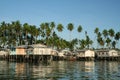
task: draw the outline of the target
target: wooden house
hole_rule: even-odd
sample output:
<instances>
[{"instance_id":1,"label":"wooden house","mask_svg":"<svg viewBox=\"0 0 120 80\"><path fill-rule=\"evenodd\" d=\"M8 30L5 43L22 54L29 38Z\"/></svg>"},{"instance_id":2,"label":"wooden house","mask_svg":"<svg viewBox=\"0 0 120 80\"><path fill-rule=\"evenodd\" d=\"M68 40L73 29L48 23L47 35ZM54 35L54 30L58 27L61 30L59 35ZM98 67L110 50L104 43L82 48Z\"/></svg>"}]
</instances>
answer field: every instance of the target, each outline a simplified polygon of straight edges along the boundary
<instances>
[{"instance_id":1,"label":"wooden house","mask_svg":"<svg viewBox=\"0 0 120 80\"><path fill-rule=\"evenodd\" d=\"M43 47L34 47L33 52L34 55L52 55L52 49L51 48Z\"/></svg>"},{"instance_id":2,"label":"wooden house","mask_svg":"<svg viewBox=\"0 0 120 80\"><path fill-rule=\"evenodd\" d=\"M51 53L51 55L56 56L58 56L59 52L56 50L52 50Z\"/></svg>"},{"instance_id":3,"label":"wooden house","mask_svg":"<svg viewBox=\"0 0 120 80\"><path fill-rule=\"evenodd\" d=\"M119 55L118 56L118 51L116 50L109 50L109 56L112 57L118 57Z\"/></svg>"},{"instance_id":4,"label":"wooden house","mask_svg":"<svg viewBox=\"0 0 120 80\"><path fill-rule=\"evenodd\" d=\"M71 51L67 50L62 50L58 55L60 60L76 60L76 56L75 58L74 55Z\"/></svg>"},{"instance_id":5,"label":"wooden house","mask_svg":"<svg viewBox=\"0 0 120 80\"><path fill-rule=\"evenodd\" d=\"M92 50L81 50L77 51L77 59L80 60L94 60L95 54L96 53Z\"/></svg>"},{"instance_id":6,"label":"wooden house","mask_svg":"<svg viewBox=\"0 0 120 80\"><path fill-rule=\"evenodd\" d=\"M33 47L31 46L27 46L23 45L25 46L20 46L16 47L16 55L26 55L33 54Z\"/></svg>"},{"instance_id":7,"label":"wooden house","mask_svg":"<svg viewBox=\"0 0 120 80\"><path fill-rule=\"evenodd\" d=\"M54 59L53 58L54 53L55 55L55 51L53 49L41 44L34 44L33 46L32 44L33 50L33 60L38 61L44 61L42 60L46 61ZM57 53L56 52L56 54L57 54Z\"/></svg>"},{"instance_id":8,"label":"wooden house","mask_svg":"<svg viewBox=\"0 0 120 80\"><path fill-rule=\"evenodd\" d=\"M47 47L47 46L39 44L36 44L32 45L34 49L33 50L33 54L36 55L51 55L52 53L52 49Z\"/></svg>"},{"instance_id":9,"label":"wooden house","mask_svg":"<svg viewBox=\"0 0 120 80\"><path fill-rule=\"evenodd\" d=\"M0 49L0 56L5 56L9 54L9 50L5 49Z\"/></svg>"},{"instance_id":10,"label":"wooden house","mask_svg":"<svg viewBox=\"0 0 120 80\"><path fill-rule=\"evenodd\" d=\"M0 49L0 59L5 59L9 54L9 50L7 49Z\"/></svg>"},{"instance_id":11,"label":"wooden house","mask_svg":"<svg viewBox=\"0 0 120 80\"><path fill-rule=\"evenodd\" d=\"M114 60L118 59L119 55L118 51L116 50L110 50L106 49L108 50L96 50L96 54L94 55L96 55L96 59L103 60Z\"/></svg>"}]
</instances>

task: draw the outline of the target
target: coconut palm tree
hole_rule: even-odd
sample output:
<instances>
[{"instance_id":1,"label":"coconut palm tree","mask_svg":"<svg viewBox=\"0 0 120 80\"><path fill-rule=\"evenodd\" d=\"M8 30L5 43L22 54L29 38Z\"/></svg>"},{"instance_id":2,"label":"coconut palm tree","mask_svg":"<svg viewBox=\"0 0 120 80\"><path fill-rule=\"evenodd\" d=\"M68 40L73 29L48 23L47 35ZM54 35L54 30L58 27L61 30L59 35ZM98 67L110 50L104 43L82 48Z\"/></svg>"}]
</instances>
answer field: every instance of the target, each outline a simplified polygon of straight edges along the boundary
<instances>
[{"instance_id":1,"label":"coconut palm tree","mask_svg":"<svg viewBox=\"0 0 120 80\"><path fill-rule=\"evenodd\" d=\"M116 46L116 41L113 41L112 44L112 48L114 48L115 50Z\"/></svg>"},{"instance_id":2,"label":"coconut palm tree","mask_svg":"<svg viewBox=\"0 0 120 80\"><path fill-rule=\"evenodd\" d=\"M97 39L99 32L99 28L97 26L94 31L95 35L96 34L95 38L97 41ZM98 40L97 42L97 49L98 47Z\"/></svg>"},{"instance_id":3,"label":"coconut palm tree","mask_svg":"<svg viewBox=\"0 0 120 80\"><path fill-rule=\"evenodd\" d=\"M48 42L49 44L49 38L51 34L51 31L49 23L45 23L45 31L46 41L46 45L49 46Z\"/></svg>"},{"instance_id":4,"label":"coconut palm tree","mask_svg":"<svg viewBox=\"0 0 120 80\"><path fill-rule=\"evenodd\" d=\"M116 41L117 44L120 38L120 32L117 32L114 37L114 38Z\"/></svg>"},{"instance_id":5,"label":"coconut palm tree","mask_svg":"<svg viewBox=\"0 0 120 80\"><path fill-rule=\"evenodd\" d=\"M35 45L37 43L37 39L40 34L39 28L36 28L35 31L35 38L36 36L35 41Z\"/></svg>"},{"instance_id":6,"label":"coconut palm tree","mask_svg":"<svg viewBox=\"0 0 120 80\"><path fill-rule=\"evenodd\" d=\"M86 40L82 39L83 40L79 40L80 45L80 49L84 49L86 46Z\"/></svg>"},{"instance_id":7,"label":"coconut palm tree","mask_svg":"<svg viewBox=\"0 0 120 80\"><path fill-rule=\"evenodd\" d=\"M18 45L20 45L20 41L21 31L21 26L20 21L15 21L15 28L17 40Z\"/></svg>"},{"instance_id":8,"label":"coconut palm tree","mask_svg":"<svg viewBox=\"0 0 120 80\"><path fill-rule=\"evenodd\" d=\"M41 23L40 26L40 30L41 36L44 40L45 36L45 23Z\"/></svg>"},{"instance_id":9,"label":"coconut palm tree","mask_svg":"<svg viewBox=\"0 0 120 80\"><path fill-rule=\"evenodd\" d=\"M105 28L102 33L105 38L108 36L108 32Z\"/></svg>"},{"instance_id":10,"label":"coconut palm tree","mask_svg":"<svg viewBox=\"0 0 120 80\"><path fill-rule=\"evenodd\" d=\"M111 43L113 40L113 36L114 38L115 33L113 29L109 29L108 33L109 31L109 35L111 38ZM111 48L112 44L112 42L110 46Z\"/></svg>"},{"instance_id":11,"label":"coconut palm tree","mask_svg":"<svg viewBox=\"0 0 120 80\"><path fill-rule=\"evenodd\" d=\"M51 22L50 24L51 32L51 36L53 34L55 27L56 26L54 22Z\"/></svg>"},{"instance_id":12,"label":"coconut palm tree","mask_svg":"<svg viewBox=\"0 0 120 80\"><path fill-rule=\"evenodd\" d=\"M110 48L111 39L109 37L106 39L107 47Z\"/></svg>"},{"instance_id":13,"label":"coconut palm tree","mask_svg":"<svg viewBox=\"0 0 120 80\"><path fill-rule=\"evenodd\" d=\"M35 33L35 26L31 25L29 25L30 27L30 33L29 31L30 35L30 42L29 40L31 46L32 43L33 44L34 37Z\"/></svg>"},{"instance_id":14,"label":"coconut palm tree","mask_svg":"<svg viewBox=\"0 0 120 80\"><path fill-rule=\"evenodd\" d=\"M28 23L24 23L23 26L23 31L25 38L25 43L28 44L28 35L30 31L30 25Z\"/></svg>"},{"instance_id":15,"label":"coconut palm tree","mask_svg":"<svg viewBox=\"0 0 120 80\"><path fill-rule=\"evenodd\" d=\"M120 32L117 32L115 35L115 40L117 40L117 42L120 38Z\"/></svg>"},{"instance_id":16,"label":"coconut palm tree","mask_svg":"<svg viewBox=\"0 0 120 80\"><path fill-rule=\"evenodd\" d=\"M62 24L58 24L57 26L57 30L58 32L62 32L64 27L63 26Z\"/></svg>"},{"instance_id":17,"label":"coconut palm tree","mask_svg":"<svg viewBox=\"0 0 120 80\"><path fill-rule=\"evenodd\" d=\"M70 42L71 40L71 33L74 28L74 25L71 23L70 22L67 26L67 28L70 32Z\"/></svg>"},{"instance_id":18,"label":"coconut palm tree","mask_svg":"<svg viewBox=\"0 0 120 80\"><path fill-rule=\"evenodd\" d=\"M104 45L104 39L103 41L102 37L98 37L97 40L101 47L105 46Z\"/></svg>"},{"instance_id":19,"label":"coconut palm tree","mask_svg":"<svg viewBox=\"0 0 120 80\"><path fill-rule=\"evenodd\" d=\"M8 45L8 40L9 42L8 38L9 40L8 35L9 37L8 26L8 22L7 24L4 20L1 24L0 30L1 34L0 39L2 40L0 41L3 46L3 47L7 45Z\"/></svg>"},{"instance_id":20,"label":"coconut palm tree","mask_svg":"<svg viewBox=\"0 0 120 80\"><path fill-rule=\"evenodd\" d=\"M99 32L99 28L97 26L94 31L95 34L98 34Z\"/></svg>"},{"instance_id":21,"label":"coconut palm tree","mask_svg":"<svg viewBox=\"0 0 120 80\"><path fill-rule=\"evenodd\" d=\"M108 36L108 32L105 28L102 33L104 37L104 41L106 41L106 39Z\"/></svg>"},{"instance_id":22,"label":"coconut palm tree","mask_svg":"<svg viewBox=\"0 0 120 80\"><path fill-rule=\"evenodd\" d=\"M78 39L76 39L78 38L74 39L70 42L69 43L69 48L72 52L75 48L76 50L76 46L78 43Z\"/></svg>"},{"instance_id":23,"label":"coconut palm tree","mask_svg":"<svg viewBox=\"0 0 120 80\"><path fill-rule=\"evenodd\" d=\"M115 33L113 29L109 29L109 31L108 31L110 36L113 37Z\"/></svg>"},{"instance_id":24,"label":"coconut palm tree","mask_svg":"<svg viewBox=\"0 0 120 80\"><path fill-rule=\"evenodd\" d=\"M88 35L86 37L86 45L89 50L90 45L92 45L93 41L91 40L90 39Z\"/></svg>"},{"instance_id":25,"label":"coconut palm tree","mask_svg":"<svg viewBox=\"0 0 120 80\"><path fill-rule=\"evenodd\" d=\"M77 30L79 33L82 32L82 26L80 24L77 29Z\"/></svg>"}]
</instances>

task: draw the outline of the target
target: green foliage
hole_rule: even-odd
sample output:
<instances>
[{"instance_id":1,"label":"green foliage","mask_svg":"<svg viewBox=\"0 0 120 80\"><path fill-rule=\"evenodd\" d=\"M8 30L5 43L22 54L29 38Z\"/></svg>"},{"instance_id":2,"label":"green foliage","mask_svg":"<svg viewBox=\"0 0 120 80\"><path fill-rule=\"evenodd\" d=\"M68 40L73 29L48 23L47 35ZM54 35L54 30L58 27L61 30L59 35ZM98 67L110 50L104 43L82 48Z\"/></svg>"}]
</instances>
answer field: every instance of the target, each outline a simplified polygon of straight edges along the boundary
<instances>
[{"instance_id":1,"label":"green foliage","mask_svg":"<svg viewBox=\"0 0 120 80\"><path fill-rule=\"evenodd\" d=\"M10 23L6 23L4 20L0 25L0 47L5 47L7 45L8 48L14 47L16 46L28 44L29 45L39 43L44 44L50 47L57 49L63 49L67 48L71 50L78 49L91 48L91 46L93 43L92 39L90 39L89 35L88 35L86 30L85 32L85 38L83 39L78 39L76 38L69 41L66 40L60 37L56 32L57 31L61 33L65 31L62 29L66 28L61 24L57 24L57 25L53 22L48 23L50 22L41 23L39 27L34 25L31 25L27 23L21 24L20 21L14 21ZM101 32L100 33L98 26L94 31L94 32L96 35L96 39L98 43L101 47L116 48L116 45L117 43L120 39L120 32L116 32L112 29L107 30L105 29ZM74 25L71 23L70 22L67 26L67 28L71 33L74 28ZM79 25L76 31L79 33L83 30L81 25ZM68 35L67 33L66 35Z\"/></svg>"}]
</instances>

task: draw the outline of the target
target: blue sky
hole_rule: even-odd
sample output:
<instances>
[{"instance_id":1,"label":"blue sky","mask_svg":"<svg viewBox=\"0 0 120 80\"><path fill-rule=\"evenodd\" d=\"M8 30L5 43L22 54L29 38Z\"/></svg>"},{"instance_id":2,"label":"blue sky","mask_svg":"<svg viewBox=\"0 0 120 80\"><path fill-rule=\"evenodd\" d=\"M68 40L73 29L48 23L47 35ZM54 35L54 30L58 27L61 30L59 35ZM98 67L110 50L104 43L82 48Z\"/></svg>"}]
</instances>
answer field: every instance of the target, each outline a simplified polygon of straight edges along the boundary
<instances>
[{"instance_id":1,"label":"blue sky","mask_svg":"<svg viewBox=\"0 0 120 80\"><path fill-rule=\"evenodd\" d=\"M82 38L84 38L84 31L87 31L90 37L94 40L95 37L94 30L97 26L98 28L99 26L100 30L113 28L116 31L120 31L120 0L0 0L0 22L4 21L9 22L18 20L22 23L28 22L26 23L33 24L38 26L43 22L50 22L54 21L56 24L61 23L63 24L66 29L67 24L71 22L74 24L74 30L72 33L72 37L75 38L79 38L79 36ZM69 40L69 32L65 29L62 34L59 33L60 36L68 40ZM82 25L83 29L83 32L79 35L77 31L76 30L78 26L78 25Z\"/></svg>"}]
</instances>

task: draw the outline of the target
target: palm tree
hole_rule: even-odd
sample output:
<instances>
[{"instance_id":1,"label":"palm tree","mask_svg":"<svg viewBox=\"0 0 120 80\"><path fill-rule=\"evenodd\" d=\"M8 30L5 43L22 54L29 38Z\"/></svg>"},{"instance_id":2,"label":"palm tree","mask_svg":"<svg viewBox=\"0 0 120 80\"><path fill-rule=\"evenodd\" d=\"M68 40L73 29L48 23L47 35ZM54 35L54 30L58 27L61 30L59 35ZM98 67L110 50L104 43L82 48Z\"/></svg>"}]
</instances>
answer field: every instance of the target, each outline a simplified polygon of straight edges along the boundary
<instances>
[{"instance_id":1,"label":"palm tree","mask_svg":"<svg viewBox=\"0 0 120 80\"><path fill-rule=\"evenodd\" d=\"M28 34L30 31L30 27L28 23L24 23L23 26L23 32L25 36L25 41L27 45L28 43Z\"/></svg>"},{"instance_id":2,"label":"palm tree","mask_svg":"<svg viewBox=\"0 0 120 80\"><path fill-rule=\"evenodd\" d=\"M120 38L120 32L117 32L114 37L114 38L116 41L117 44Z\"/></svg>"},{"instance_id":3,"label":"palm tree","mask_svg":"<svg viewBox=\"0 0 120 80\"><path fill-rule=\"evenodd\" d=\"M82 39L83 40L79 40L80 45L80 49L84 49L86 46L86 40Z\"/></svg>"},{"instance_id":4,"label":"palm tree","mask_svg":"<svg viewBox=\"0 0 120 80\"><path fill-rule=\"evenodd\" d=\"M18 45L20 45L20 41L21 31L21 26L20 21L16 21L15 24L15 29L17 36L16 34Z\"/></svg>"},{"instance_id":5,"label":"palm tree","mask_svg":"<svg viewBox=\"0 0 120 80\"><path fill-rule=\"evenodd\" d=\"M79 33L82 32L82 26L80 24L77 29L77 30Z\"/></svg>"},{"instance_id":6,"label":"palm tree","mask_svg":"<svg viewBox=\"0 0 120 80\"><path fill-rule=\"evenodd\" d=\"M57 27L58 32L62 32L64 27L63 26L62 24L58 24Z\"/></svg>"},{"instance_id":7,"label":"palm tree","mask_svg":"<svg viewBox=\"0 0 120 80\"><path fill-rule=\"evenodd\" d=\"M116 41L113 41L112 44L112 48L114 48L115 50L116 46Z\"/></svg>"},{"instance_id":8,"label":"palm tree","mask_svg":"<svg viewBox=\"0 0 120 80\"><path fill-rule=\"evenodd\" d=\"M115 40L119 40L120 38L120 32L117 32L115 35Z\"/></svg>"},{"instance_id":9,"label":"palm tree","mask_svg":"<svg viewBox=\"0 0 120 80\"><path fill-rule=\"evenodd\" d=\"M106 39L107 35L108 37L108 32L105 28L102 33Z\"/></svg>"},{"instance_id":10,"label":"palm tree","mask_svg":"<svg viewBox=\"0 0 120 80\"><path fill-rule=\"evenodd\" d=\"M88 35L86 37L86 43L88 50L91 44L92 46L93 41L91 40L90 39Z\"/></svg>"},{"instance_id":11,"label":"palm tree","mask_svg":"<svg viewBox=\"0 0 120 80\"><path fill-rule=\"evenodd\" d=\"M109 29L108 33L109 31L109 35L111 38L111 43L113 40L113 36L114 38L115 33L113 29ZM110 46L111 48L112 44L112 42Z\"/></svg>"},{"instance_id":12,"label":"palm tree","mask_svg":"<svg viewBox=\"0 0 120 80\"><path fill-rule=\"evenodd\" d=\"M113 37L115 33L113 29L109 29L109 32L108 30L110 37Z\"/></svg>"},{"instance_id":13,"label":"palm tree","mask_svg":"<svg viewBox=\"0 0 120 80\"><path fill-rule=\"evenodd\" d=\"M35 32L35 27L31 25L30 26L30 44L34 44L33 43Z\"/></svg>"},{"instance_id":14,"label":"palm tree","mask_svg":"<svg viewBox=\"0 0 120 80\"><path fill-rule=\"evenodd\" d=\"M70 22L67 26L67 28L70 32L70 42L71 40L71 33L74 28L74 25L71 23Z\"/></svg>"},{"instance_id":15,"label":"palm tree","mask_svg":"<svg viewBox=\"0 0 120 80\"><path fill-rule=\"evenodd\" d=\"M41 23L40 26L40 30L41 36L44 40L45 34L45 23Z\"/></svg>"},{"instance_id":16,"label":"palm tree","mask_svg":"<svg viewBox=\"0 0 120 80\"><path fill-rule=\"evenodd\" d=\"M4 20L1 24L0 30L1 32L1 37L0 35L1 39L1 43L3 46L3 47L7 45L8 45L8 35L9 35L8 31L8 27L7 22L6 24Z\"/></svg>"},{"instance_id":17,"label":"palm tree","mask_svg":"<svg viewBox=\"0 0 120 80\"><path fill-rule=\"evenodd\" d=\"M46 42L47 46L49 46L48 41L49 43L49 39L51 32L51 31L49 23L45 23L45 30Z\"/></svg>"},{"instance_id":18,"label":"palm tree","mask_svg":"<svg viewBox=\"0 0 120 80\"><path fill-rule=\"evenodd\" d=\"M110 45L111 39L109 38L106 39L107 47L109 47L110 49Z\"/></svg>"},{"instance_id":19,"label":"palm tree","mask_svg":"<svg viewBox=\"0 0 120 80\"><path fill-rule=\"evenodd\" d=\"M36 45L37 39L40 33L39 28L35 28L35 34L36 40L35 38L35 43Z\"/></svg>"},{"instance_id":20,"label":"palm tree","mask_svg":"<svg viewBox=\"0 0 120 80\"><path fill-rule=\"evenodd\" d=\"M94 32L97 35L95 37L96 41L99 33L99 28L98 27L95 28ZM97 48L98 48L98 43L97 43ZM99 42L97 41L97 42Z\"/></svg>"},{"instance_id":21,"label":"palm tree","mask_svg":"<svg viewBox=\"0 0 120 80\"><path fill-rule=\"evenodd\" d=\"M104 39L103 41L102 37L98 37L97 40L100 45L100 46L104 46Z\"/></svg>"},{"instance_id":22,"label":"palm tree","mask_svg":"<svg viewBox=\"0 0 120 80\"><path fill-rule=\"evenodd\" d=\"M102 33L104 37L104 41L106 41L106 39L108 36L108 32L105 28Z\"/></svg>"},{"instance_id":23,"label":"palm tree","mask_svg":"<svg viewBox=\"0 0 120 80\"><path fill-rule=\"evenodd\" d=\"M51 33L52 34L53 34L55 26L55 24L56 23L52 22L50 23Z\"/></svg>"},{"instance_id":24,"label":"palm tree","mask_svg":"<svg viewBox=\"0 0 120 80\"><path fill-rule=\"evenodd\" d=\"M99 28L97 26L94 31L95 34L98 34L99 32Z\"/></svg>"}]
</instances>

